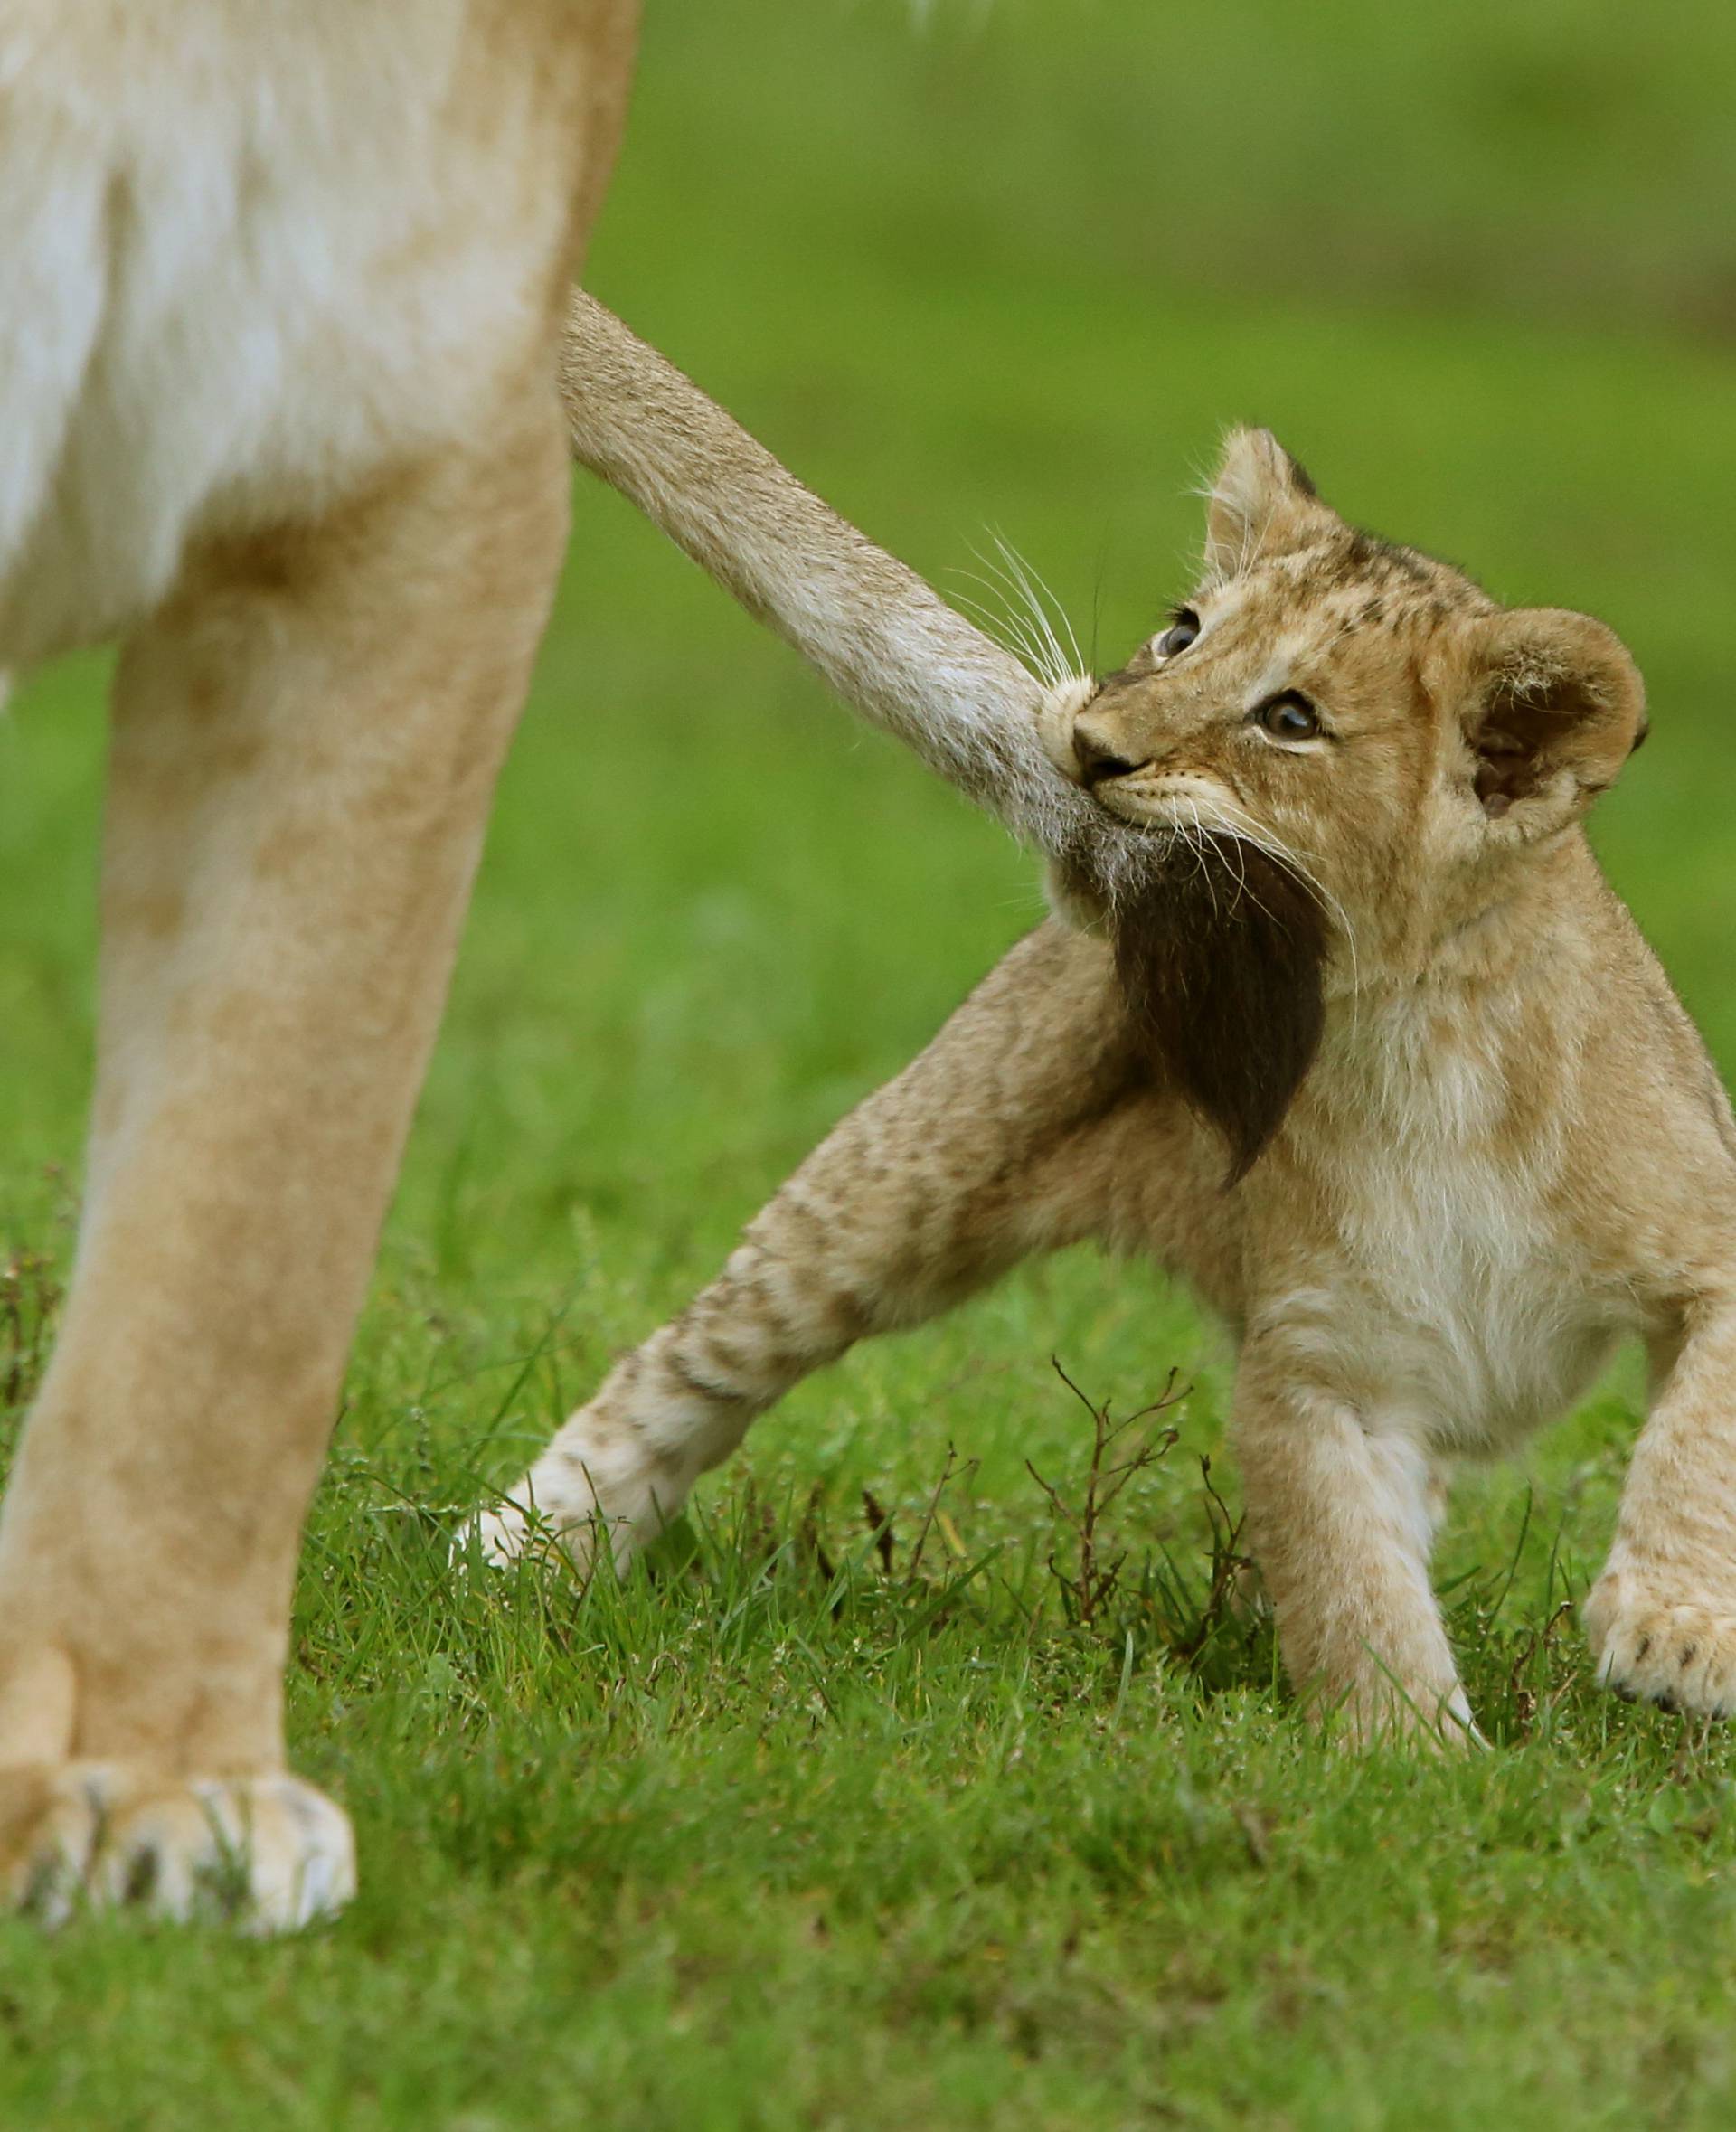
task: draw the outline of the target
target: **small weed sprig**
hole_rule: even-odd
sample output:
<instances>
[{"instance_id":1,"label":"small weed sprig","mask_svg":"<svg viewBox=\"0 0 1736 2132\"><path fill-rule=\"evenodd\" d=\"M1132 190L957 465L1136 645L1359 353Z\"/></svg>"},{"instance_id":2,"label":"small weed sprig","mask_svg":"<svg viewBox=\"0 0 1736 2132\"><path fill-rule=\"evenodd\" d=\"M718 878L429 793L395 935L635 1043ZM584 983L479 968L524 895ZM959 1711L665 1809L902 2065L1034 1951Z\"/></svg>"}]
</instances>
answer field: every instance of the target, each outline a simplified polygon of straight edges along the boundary
<instances>
[{"instance_id":1,"label":"small weed sprig","mask_svg":"<svg viewBox=\"0 0 1736 2132\"><path fill-rule=\"evenodd\" d=\"M1133 1429L1179 1402L1186 1391L1176 1391L1176 1373L1173 1369L1158 1399L1121 1420L1113 1420L1109 1402L1095 1403L1068 1374L1057 1357L1051 1360L1056 1374L1092 1418L1092 1444L1080 1496L1072 1505L1026 1459L1026 1467L1056 1514L1074 1537L1071 1565L1063 1568L1052 1551L1047 1563L1061 1588L1069 1620L1086 1631L1095 1628L1115 1593L1126 1558L1125 1550L1109 1559L1103 1549L1104 1516L1133 1477L1162 1459L1179 1439L1173 1427L1138 1439L1126 1457L1115 1457Z\"/></svg>"},{"instance_id":2,"label":"small weed sprig","mask_svg":"<svg viewBox=\"0 0 1736 2132\"><path fill-rule=\"evenodd\" d=\"M967 1460L961 1467L956 1447L949 1442L945 1464L927 1504L907 1562L906 1576L913 1583L920 1573L923 1553L929 1535L938 1520L943 1520L943 1534L954 1533L954 1530L941 1508L941 1498L955 1477L969 1478L976 1470L978 1462L975 1459Z\"/></svg>"},{"instance_id":3,"label":"small weed sprig","mask_svg":"<svg viewBox=\"0 0 1736 2132\"><path fill-rule=\"evenodd\" d=\"M1169 1646L1176 1659L1192 1669L1244 1598L1252 1563L1241 1549L1242 1518L1233 1515L1212 1478L1211 1456L1202 1454L1199 1462L1211 1533L1210 1576L1207 1590L1192 1623L1178 1629Z\"/></svg>"},{"instance_id":4,"label":"small weed sprig","mask_svg":"<svg viewBox=\"0 0 1736 2132\"><path fill-rule=\"evenodd\" d=\"M1547 1664L1556 1633L1575 1613L1575 1601L1571 1598L1561 1600L1552 1612L1524 1638L1507 1674L1507 1694L1512 1714L1512 1732L1514 1739L1524 1739L1535 1724L1540 1712L1540 1693L1525 1678L1534 1661L1541 1658ZM1549 1691L1551 1700L1558 1700L1563 1690L1560 1686Z\"/></svg>"}]
</instances>

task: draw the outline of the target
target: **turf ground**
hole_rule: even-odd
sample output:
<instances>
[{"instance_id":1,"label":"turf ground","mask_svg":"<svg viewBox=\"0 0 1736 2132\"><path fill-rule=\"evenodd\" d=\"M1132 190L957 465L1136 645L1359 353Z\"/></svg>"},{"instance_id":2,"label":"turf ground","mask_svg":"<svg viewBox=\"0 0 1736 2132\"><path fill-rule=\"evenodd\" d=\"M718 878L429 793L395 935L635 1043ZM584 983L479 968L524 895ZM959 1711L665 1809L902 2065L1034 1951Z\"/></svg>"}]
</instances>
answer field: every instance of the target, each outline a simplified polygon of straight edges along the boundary
<instances>
[{"instance_id":1,"label":"turf ground","mask_svg":"<svg viewBox=\"0 0 1736 2132\"><path fill-rule=\"evenodd\" d=\"M1285 1702L1267 1637L1212 1602L1212 1558L1236 1500L1220 1444L1225 1358L1184 1300L1085 1253L1030 1270L940 1325L858 1354L788 1401L646 1571L581 1592L548 1571L476 1587L444 1566L450 1524L717 1262L738 1225L830 1120L905 1058L1038 910L1030 863L824 693L611 497L581 491L570 576L502 802L449 1016L360 1340L299 1594L290 1721L297 1761L356 1815L364 1891L338 1927L274 1947L88 1922L51 1941L0 1926L0 2124L26 2127L1717 2127L1736 2118L1736 1837L1726 1738L1596 1694L1570 1611L1605 1545L1637 1406L1631 1359L1518 1468L1466 1479L1439 1564L1474 1703L1498 1750L1451 1768L1323 1751ZM923 19L885 0L653 0L641 97L591 280L854 517L956 593L992 526L1032 556L1112 661L1184 584L1197 478L1227 420L1270 421L1351 515L1467 562L1501 595L1590 607L1626 634L1650 678L1656 737L1599 819L1599 844L1728 1070L1736 1061L1736 788L1730 700L1736 247L1729 234L1731 16L1692 5L1641 35L1616 5L1230 5L1191 17L1137 0L936 0ZM78 660L36 679L0 731L0 1401L14 1423L69 1249L89 1045L102 663ZM1050 1362L1125 1415L1180 1373L1175 1442L1106 1514L1118 1587L1079 1619L1077 1542L1024 1464L1080 1503L1092 1430ZM863 1493L891 1514L885 1561Z\"/></svg>"}]
</instances>

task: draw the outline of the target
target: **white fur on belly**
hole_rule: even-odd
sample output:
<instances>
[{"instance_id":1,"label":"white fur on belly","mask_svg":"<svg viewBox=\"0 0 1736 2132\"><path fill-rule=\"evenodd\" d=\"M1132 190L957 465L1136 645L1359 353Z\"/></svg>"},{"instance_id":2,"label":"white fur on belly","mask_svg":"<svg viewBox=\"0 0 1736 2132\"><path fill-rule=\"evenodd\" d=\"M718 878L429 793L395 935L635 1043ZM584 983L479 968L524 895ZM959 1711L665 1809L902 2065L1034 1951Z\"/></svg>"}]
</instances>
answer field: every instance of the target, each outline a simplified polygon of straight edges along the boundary
<instances>
[{"instance_id":1,"label":"white fur on belly","mask_svg":"<svg viewBox=\"0 0 1736 2132\"><path fill-rule=\"evenodd\" d=\"M112 632L161 599L189 537L318 507L387 454L459 424L503 345L511 347L549 255L545 218L565 214L565 201L529 201L477 144L453 139L440 121L461 60L467 0L9 0L0 24L0 665ZM495 143L513 141L513 114L502 112Z\"/></svg>"}]
</instances>

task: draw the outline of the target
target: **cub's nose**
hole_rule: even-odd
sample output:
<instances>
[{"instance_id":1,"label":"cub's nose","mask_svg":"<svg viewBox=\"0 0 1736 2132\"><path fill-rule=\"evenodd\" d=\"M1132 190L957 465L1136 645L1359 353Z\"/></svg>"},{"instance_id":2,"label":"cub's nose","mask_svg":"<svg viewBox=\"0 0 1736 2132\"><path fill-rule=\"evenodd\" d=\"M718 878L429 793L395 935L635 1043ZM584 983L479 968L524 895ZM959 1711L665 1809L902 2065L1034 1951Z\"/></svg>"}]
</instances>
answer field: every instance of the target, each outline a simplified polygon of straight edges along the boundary
<instances>
[{"instance_id":1,"label":"cub's nose","mask_svg":"<svg viewBox=\"0 0 1736 2132\"><path fill-rule=\"evenodd\" d=\"M1139 766L1120 753L1100 734L1093 731L1088 721L1080 718L1074 724L1072 745L1083 781L1088 788L1106 779L1128 774Z\"/></svg>"}]
</instances>

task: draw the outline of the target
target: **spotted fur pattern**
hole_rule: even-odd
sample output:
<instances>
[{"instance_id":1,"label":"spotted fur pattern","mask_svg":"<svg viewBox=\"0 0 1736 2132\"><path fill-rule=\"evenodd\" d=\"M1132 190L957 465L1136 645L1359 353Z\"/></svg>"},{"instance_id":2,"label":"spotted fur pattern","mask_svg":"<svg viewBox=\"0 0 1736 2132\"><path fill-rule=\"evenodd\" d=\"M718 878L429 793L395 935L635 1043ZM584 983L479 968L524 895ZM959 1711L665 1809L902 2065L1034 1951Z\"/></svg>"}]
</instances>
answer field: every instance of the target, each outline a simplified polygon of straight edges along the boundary
<instances>
[{"instance_id":1,"label":"spotted fur pattern","mask_svg":"<svg viewBox=\"0 0 1736 2132\"><path fill-rule=\"evenodd\" d=\"M1234 1184L1235 1116L1163 1065L1199 1002L1197 972L1158 956L1136 1014L1124 989L1140 914L1074 855L1054 882L1063 915L1019 945L909 1069L844 1121L756 1218L716 1281L616 1369L479 1530L482 1549L502 1558L552 1535L585 1560L601 1533L624 1562L786 1389L860 1338L928 1318L1029 1256L1090 1237L1186 1278L1238 1342L1233 1429L1252 1539L1294 1684L1356 1737L1397 1728L1439 1744L1474 1736L1428 1571L1444 1467L1457 1456L1502 1453L1569 1403L1622 1336L1647 1343L1656 1382L1609 1565L1585 1611L1603 1677L1618 1690L1722 1714L1736 1702L1736 1126L1691 1024L1589 851L1580 821L1644 731L1643 693L1630 658L1601 624L1559 609L1505 610L1459 571L1346 525L1269 435L1233 437L1211 495L1205 574L1183 611L1114 676L1053 691L1036 722L1048 752L1164 880L1191 866L1221 915L1212 954L1244 955L1235 911L1281 868L1318 916L1318 1032ZM1246 981L1279 994L1295 981L1267 938Z\"/></svg>"}]
</instances>

